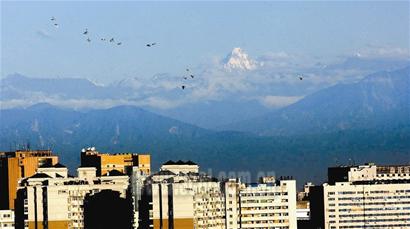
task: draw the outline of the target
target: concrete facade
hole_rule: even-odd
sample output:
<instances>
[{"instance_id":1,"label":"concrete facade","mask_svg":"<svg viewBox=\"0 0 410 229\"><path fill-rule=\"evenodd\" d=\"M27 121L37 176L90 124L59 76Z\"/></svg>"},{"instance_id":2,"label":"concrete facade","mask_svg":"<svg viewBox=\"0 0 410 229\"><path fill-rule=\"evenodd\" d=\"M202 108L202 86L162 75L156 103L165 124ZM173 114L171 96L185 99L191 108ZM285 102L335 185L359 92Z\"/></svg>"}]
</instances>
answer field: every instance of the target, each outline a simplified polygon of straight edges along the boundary
<instances>
[{"instance_id":1,"label":"concrete facade","mask_svg":"<svg viewBox=\"0 0 410 229\"><path fill-rule=\"evenodd\" d=\"M14 229L15 227L15 222L14 211L12 210L0 210L0 229Z\"/></svg>"},{"instance_id":2,"label":"concrete facade","mask_svg":"<svg viewBox=\"0 0 410 229\"><path fill-rule=\"evenodd\" d=\"M285 228L296 229L297 227L296 208L296 180L281 180L273 183L249 184L243 184L235 180L229 180L225 185L226 219L226 229L251 228Z\"/></svg>"},{"instance_id":3,"label":"concrete facade","mask_svg":"<svg viewBox=\"0 0 410 229\"><path fill-rule=\"evenodd\" d=\"M329 184L325 183L323 186L323 196L324 214L323 225L325 229L370 228L410 228L410 166L378 166L371 164L369 165L353 166L347 169L347 175L348 181L339 182L335 179L335 184Z\"/></svg>"},{"instance_id":4,"label":"concrete facade","mask_svg":"<svg viewBox=\"0 0 410 229\"><path fill-rule=\"evenodd\" d=\"M121 197L125 198L128 187L128 176L123 175L96 177L96 168L79 168L77 178L68 177L67 169L60 168L56 168L54 172L52 168L39 169L39 171L34 176L24 179L20 182L18 201L20 203L19 212L19 218L16 217L16 228L39 228L78 228L76 229L84 228L84 217L83 212L84 200L87 195L92 195L103 190L110 190L119 192Z\"/></svg>"},{"instance_id":5,"label":"concrete facade","mask_svg":"<svg viewBox=\"0 0 410 229\"><path fill-rule=\"evenodd\" d=\"M54 164L58 163L58 157L49 150L18 150L20 151L8 152L0 152L0 209L14 209L14 201L16 197L17 188L19 180L23 178L29 177L36 173L37 168L38 168L45 164Z\"/></svg>"}]
</instances>

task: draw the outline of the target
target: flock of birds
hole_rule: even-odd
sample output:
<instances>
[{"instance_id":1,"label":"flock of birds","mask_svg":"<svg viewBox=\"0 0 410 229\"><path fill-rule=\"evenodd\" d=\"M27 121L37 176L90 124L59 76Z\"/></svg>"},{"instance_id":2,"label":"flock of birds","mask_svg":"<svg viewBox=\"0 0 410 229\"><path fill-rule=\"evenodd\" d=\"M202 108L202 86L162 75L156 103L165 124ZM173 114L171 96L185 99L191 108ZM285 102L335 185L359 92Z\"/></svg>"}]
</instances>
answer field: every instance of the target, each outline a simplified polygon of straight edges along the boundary
<instances>
[{"instance_id":1,"label":"flock of birds","mask_svg":"<svg viewBox=\"0 0 410 229\"><path fill-rule=\"evenodd\" d=\"M187 87L187 81L195 78L195 76L188 67L186 70L187 75L183 77L184 82L182 83L181 88L183 90L185 90ZM83 33L84 36L87 36L86 42L90 42L92 41L89 35L89 32L87 28L86 28ZM109 44L110 43L116 44L118 46L122 45L122 42L117 42L113 37L108 40ZM57 24L57 20L54 16L50 19L52 22L54 27L58 28L59 26L58 22ZM150 48L157 45L156 41L152 43L147 43L145 46ZM297 77L301 80L303 80L303 76L301 75L300 75ZM105 38L100 38L101 41L107 41L107 39Z\"/></svg>"}]
</instances>

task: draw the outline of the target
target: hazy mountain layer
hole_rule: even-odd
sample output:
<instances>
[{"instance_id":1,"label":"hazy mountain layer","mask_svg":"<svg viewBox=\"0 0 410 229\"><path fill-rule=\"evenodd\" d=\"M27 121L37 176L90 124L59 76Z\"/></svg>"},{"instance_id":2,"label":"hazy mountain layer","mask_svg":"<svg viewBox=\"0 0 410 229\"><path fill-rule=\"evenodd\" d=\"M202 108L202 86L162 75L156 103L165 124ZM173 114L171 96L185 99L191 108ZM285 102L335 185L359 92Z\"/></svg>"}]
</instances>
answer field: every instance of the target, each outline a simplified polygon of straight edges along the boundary
<instances>
[{"instance_id":1,"label":"hazy mountain layer","mask_svg":"<svg viewBox=\"0 0 410 229\"><path fill-rule=\"evenodd\" d=\"M251 132L261 135L300 135L326 133L344 130L381 128L379 129L394 128L410 124L410 67L390 72L382 72L370 75L356 83L344 84L339 84L316 92L289 106L254 119L236 123L220 128L227 130L233 130Z\"/></svg>"},{"instance_id":2,"label":"hazy mountain layer","mask_svg":"<svg viewBox=\"0 0 410 229\"><path fill-rule=\"evenodd\" d=\"M162 163L170 159L177 159L192 160L200 164L203 171L211 172L216 176L246 176L250 172L254 181L257 177L272 171L280 175L293 175L301 182L309 180L319 181L325 178L327 166L341 163L374 161L381 163L406 163L410 157L410 125L396 128L351 130L340 131L331 133L288 137L263 137L250 134L234 132L216 132L207 130L172 119L157 115L139 108L128 106L124 106L101 110L93 110L82 112L58 108L45 104L40 104L26 109L10 109L1 111L0 134L0 150L6 150L15 149L17 144L21 149L24 144L30 143L31 148L51 148L60 155L62 162L68 165L72 171L79 163L79 153L82 147L95 146L102 152L149 152L152 156L152 163L154 170Z\"/></svg>"}]
</instances>

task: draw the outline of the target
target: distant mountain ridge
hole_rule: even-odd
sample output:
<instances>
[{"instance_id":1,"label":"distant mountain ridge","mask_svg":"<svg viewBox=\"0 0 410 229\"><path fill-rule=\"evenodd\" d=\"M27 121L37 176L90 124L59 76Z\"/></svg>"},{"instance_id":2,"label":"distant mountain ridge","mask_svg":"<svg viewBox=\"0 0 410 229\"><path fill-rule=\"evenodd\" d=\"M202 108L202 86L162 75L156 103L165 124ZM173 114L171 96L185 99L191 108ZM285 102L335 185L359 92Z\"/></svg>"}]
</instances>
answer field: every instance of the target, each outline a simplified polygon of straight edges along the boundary
<instances>
[{"instance_id":1,"label":"distant mountain ridge","mask_svg":"<svg viewBox=\"0 0 410 229\"><path fill-rule=\"evenodd\" d=\"M359 130L348 130L324 134L284 137L263 137L245 133L235 132L217 132L204 129L172 119L161 116L133 106L122 106L106 109L79 111L58 108L47 104L38 104L25 109L19 108L0 110L0 151L6 151L16 149L28 144L33 148L51 148L60 156L61 162L68 165L72 172L79 164L79 150L84 147L95 146L100 152L123 152L150 153L152 157L152 166L155 171L161 163L170 160L192 160L199 164L203 171L212 172L213 176L226 177L231 173L248 172L254 182L261 173L272 172L282 175L293 175L302 183L309 180L320 181L324 178L326 165L334 165L338 162L347 163L349 158L353 158L358 162L366 162L371 161L387 163L402 163L410 158L410 125L383 130L377 129Z\"/></svg>"},{"instance_id":2,"label":"distant mountain ridge","mask_svg":"<svg viewBox=\"0 0 410 229\"><path fill-rule=\"evenodd\" d=\"M390 72L381 72L370 75L356 83L346 84L339 84L316 92L289 106L254 119L236 123L220 128L226 130L231 130L249 132L255 133L261 135L291 135L316 134L351 129L387 128L402 125L406 125L410 123L410 67Z\"/></svg>"}]
</instances>

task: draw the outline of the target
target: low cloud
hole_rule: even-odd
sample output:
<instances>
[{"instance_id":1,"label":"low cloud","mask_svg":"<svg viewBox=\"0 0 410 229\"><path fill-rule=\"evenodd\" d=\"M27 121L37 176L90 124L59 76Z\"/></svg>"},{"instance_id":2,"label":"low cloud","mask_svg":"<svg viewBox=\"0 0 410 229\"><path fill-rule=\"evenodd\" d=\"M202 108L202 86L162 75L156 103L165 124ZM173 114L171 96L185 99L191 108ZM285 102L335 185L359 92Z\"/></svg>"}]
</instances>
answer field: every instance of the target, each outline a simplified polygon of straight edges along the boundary
<instances>
[{"instance_id":1,"label":"low cloud","mask_svg":"<svg viewBox=\"0 0 410 229\"><path fill-rule=\"evenodd\" d=\"M360 49L356 52L355 56L361 58L375 59L379 58L386 59L409 59L410 57L410 52L409 48L405 48L388 46L382 46L368 45L367 47Z\"/></svg>"},{"instance_id":2,"label":"low cloud","mask_svg":"<svg viewBox=\"0 0 410 229\"><path fill-rule=\"evenodd\" d=\"M26 99L17 99L2 101L0 101L0 109L8 109L17 107L24 108L40 103L47 103L56 106L77 109L91 108L96 109L105 109L117 106L123 105L144 106L148 106L153 108L164 109L168 109L176 107L180 105L180 101L170 100L158 97L149 97L145 99L135 101L133 100L126 100L104 99L67 99L49 98L45 97L41 99L34 99L30 100Z\"/></svg>"},{"instance_id":3,"label":"low cloud","mask_svg":"<svg viewBox=\"0 0 410 229\"><path fill-rule=\"evenodd\" d=\"M267 107L272 108L279 108L287 106L296 102L303 98L303 96L277 96L269 95L260 98L260 102Z\"/></svg>"},{"instance_id":4,"label":"low cloud","mask_svg":"<svg viewBox=\"0 0 410 229\"><path fill-rule=\"evenodd\" d=\"M36 33L38 36L44 39L51 39L52 37L47 31L43 30L37 30Z\"/></svg>"}]
</instances>

